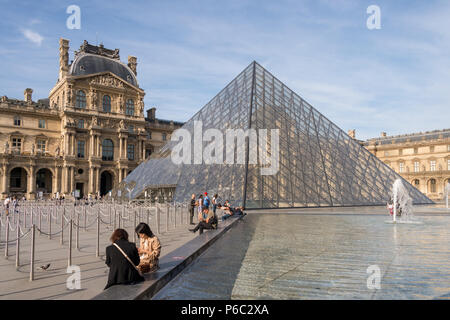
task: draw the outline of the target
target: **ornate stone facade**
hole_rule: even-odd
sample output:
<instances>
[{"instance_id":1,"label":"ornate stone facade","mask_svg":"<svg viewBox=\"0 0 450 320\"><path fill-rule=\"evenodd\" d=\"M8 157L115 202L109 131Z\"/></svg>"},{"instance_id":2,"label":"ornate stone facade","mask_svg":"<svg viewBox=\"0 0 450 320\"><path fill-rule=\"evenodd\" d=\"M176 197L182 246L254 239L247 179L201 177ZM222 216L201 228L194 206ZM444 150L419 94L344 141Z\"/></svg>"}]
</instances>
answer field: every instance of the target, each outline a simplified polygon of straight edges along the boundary
<instances>
[{"instance_id":1,"label":"ornate stone facade","mask_svg":"<svg viewBox=\"0 0 450 320\"><path fill-rule=\"evenodd\" d=\"M376 138L370 139L362 143L366 148L427 196L431 199L436 200L442 200L444 195L444 189L446 184L450 182L450 129L421 133L417 133L395 136L388 136L383 132L380 138Z\"/></svg>"},{"instance_id":2,"label":"ornate stone facade","mask_svg":"<svg viewBox=\"0 0 450 320\"><path fill-rule=\"evenodd\" d=\"M60 39L60 56L59 79L47 98L33 103L32 98L32 89L26 89L24 93L24 101L2 97L0 103L0 190L2 199L10 194L23 195L30 199L38 197L54 197L57 193L68 197L89 195L104 195L124 178L138 165L169 139L171 132L183 124L170 121L155 119L155 107L147 111L151 118L145 117L143 98L146 92L138 86L136 75L137 58L129 57L127 66L119 60L119 49L112 50L99 46L92 46L85 41L76 53L73 64L68 64L69 40Z\"/></svg>"}]
</instances>

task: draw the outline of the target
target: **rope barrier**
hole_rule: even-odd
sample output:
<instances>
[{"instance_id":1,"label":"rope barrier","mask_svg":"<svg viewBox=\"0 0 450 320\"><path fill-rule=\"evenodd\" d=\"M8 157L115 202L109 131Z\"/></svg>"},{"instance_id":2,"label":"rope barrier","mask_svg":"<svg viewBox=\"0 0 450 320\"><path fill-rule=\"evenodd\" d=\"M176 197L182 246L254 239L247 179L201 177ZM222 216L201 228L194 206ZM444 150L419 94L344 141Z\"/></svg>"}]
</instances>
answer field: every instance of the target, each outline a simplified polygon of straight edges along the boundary
<instances>
[{"instance_id":1,"label":"rope barrier","mask_svg":"<svg viewBox=\"0 0 450 320\"><path fill-rule=\"evenodd\" d=\"M63 226L62 230L59 230L58 232L50 234L43 231L36 226L36 230L43 234L47 236L54 236L60 234L64 229L65 231L66 227L71 223L67 223Z\"/></svg>"},{"instance_id":2,"label":"rope barrier","mask_svg":"<svg viewBox=\"0 0 450 320\"><path fill-rule=\"evenodd\" d=\"M100 222L104 224L109 226L110 224L110 222L107 223L102 220L100 216L99 218Z\"/></svg>"},{"instance_id":3,"label":"rope barrier","mask_svg":"<svg viewBox=\"0 0 450 320\"><path fill-rule=\"evenodd\" d=\"M92 221L92 223L86 226L77 225L73 220L73 225L76 227L83 228L87 228L91 226L95 223L96 223L96 219Z\"/></svg>"},{"instance_id":4,"label":"rope barrier","mask_svg":"<svg viewBox=\"0 0 450 320\"><path fill-rule=\"evenodd\" d=\"M17 238L11 240L5 241L0 241L0 244L3 244L15 242L19 239L21 239L27 236L30 231L31 231L32 227L30 227L27 232L23 233L23 231L21 231L21 236Z\"/></svg>"}]
</instances>

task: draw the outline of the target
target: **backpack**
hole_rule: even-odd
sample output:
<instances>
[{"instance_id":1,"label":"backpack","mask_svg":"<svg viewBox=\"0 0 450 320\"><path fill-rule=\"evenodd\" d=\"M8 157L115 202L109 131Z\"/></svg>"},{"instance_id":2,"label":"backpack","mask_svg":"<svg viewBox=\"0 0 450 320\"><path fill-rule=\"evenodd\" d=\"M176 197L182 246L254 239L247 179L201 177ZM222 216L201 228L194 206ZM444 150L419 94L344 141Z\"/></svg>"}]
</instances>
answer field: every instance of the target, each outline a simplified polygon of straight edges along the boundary
<instances>
[{"instance_id":1,"label":"backpack","mask_svg":"<svg viewBox=\"0 0 450 320\"><path fill-rule=\"evenodd\" d=\"M203 204L205 207L209 207L209 198L207 197L205 197L203 201Z\"/></svg>"}]
</instances>

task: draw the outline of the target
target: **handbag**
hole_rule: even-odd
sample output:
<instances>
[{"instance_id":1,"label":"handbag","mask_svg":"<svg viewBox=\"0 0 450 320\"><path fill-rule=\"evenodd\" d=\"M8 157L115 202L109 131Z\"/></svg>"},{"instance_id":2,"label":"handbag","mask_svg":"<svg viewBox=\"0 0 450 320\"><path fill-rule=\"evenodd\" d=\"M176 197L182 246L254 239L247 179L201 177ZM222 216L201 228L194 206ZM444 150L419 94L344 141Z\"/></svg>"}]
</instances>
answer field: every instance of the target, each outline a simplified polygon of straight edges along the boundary
<instances>
[{"instance_id":1,"label":"handbag","mask_svg":"<svg viewBox=\"0 0 450 320\"><path fill-rule=\"evenodd\" d=\"M143 276L142 272L135 266L135 265L123 250L115 243L112 244L123 254L123 255L130 263L135 269L139 274L142 278Z\"/></svg>"}]
</instances>

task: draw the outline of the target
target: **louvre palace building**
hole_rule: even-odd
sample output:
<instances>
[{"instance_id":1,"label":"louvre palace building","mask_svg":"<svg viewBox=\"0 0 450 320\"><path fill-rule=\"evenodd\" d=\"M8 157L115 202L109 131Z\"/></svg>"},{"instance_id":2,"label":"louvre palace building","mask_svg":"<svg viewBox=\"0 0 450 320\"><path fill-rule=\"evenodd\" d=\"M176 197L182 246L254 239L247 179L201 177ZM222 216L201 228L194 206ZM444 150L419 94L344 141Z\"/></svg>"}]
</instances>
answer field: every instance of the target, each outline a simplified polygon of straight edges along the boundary
<instances>
[{"instance_id":1,"label":"louvre palace building","mask_svg":"<svg viewBox=\"0 0 450 320\"><path fill-rule=\"evenodd\" d=\"M33 89L27 88L24 92L24 100L12 99L4 95L0 99L0 192L3 199L9 195L24 196L28 199L47 198L63 195L67 198L95 195L103 196L123 180L130 172L169 140L172 132L184 124L155 117L156 108L151 108L144 113L144 89L140 88L137 79L137 57L129 56L126 64L120 60L119 49L111 50L102 45L94 46L85 41L75 53L74 60L69 65L69 40L59 39L59 71L57 83L51 90L47 99L33 100Z\"/></svg>"},{"instance_id":2,"label":"louvre palace building","mask_svg":"<svg viewBox=\"0 0 450 320\"><path fill-rule=\"evenodd\" d=\"M445 129L426 132L389 136L383 131L380 137L367 140L362 143L367 149L428 197L434 200L442 200L445 193L445 187L450 181L450 129Z\"/></svg>"}]
</instances>

